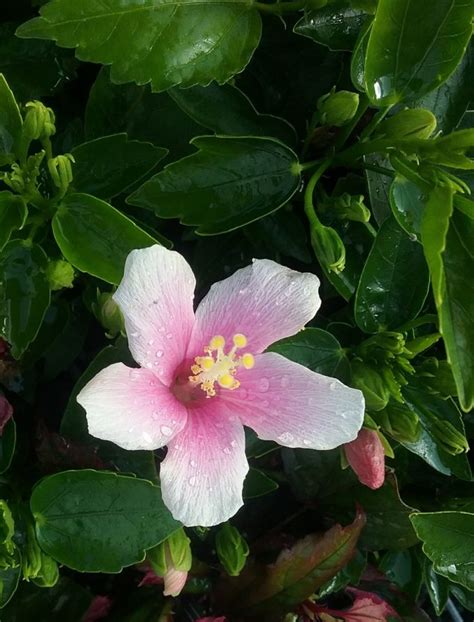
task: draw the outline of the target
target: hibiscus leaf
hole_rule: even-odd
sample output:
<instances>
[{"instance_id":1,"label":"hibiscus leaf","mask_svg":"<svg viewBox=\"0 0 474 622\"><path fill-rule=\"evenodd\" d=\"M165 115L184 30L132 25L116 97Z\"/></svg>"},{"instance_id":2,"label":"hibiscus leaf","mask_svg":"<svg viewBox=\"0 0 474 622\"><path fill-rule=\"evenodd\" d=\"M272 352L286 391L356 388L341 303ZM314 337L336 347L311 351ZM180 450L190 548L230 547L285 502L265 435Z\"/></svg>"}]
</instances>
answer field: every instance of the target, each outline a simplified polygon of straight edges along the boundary
<instances>
[{"instance_id":1,"label":"hibiscus leaf","mask_svg":"<svg viewBox=\"0 0 474 622\"><path fill-rule=\"evenodd\" d=\"M8 241L13 231L21 229L25 222L27 215L27 208L23 198L8 191L0 191L0 251Z\"/></svg>"},{"instance_id":2,"label":"hibiscus leaf","mask_svg":"<svg viewBox=\"0 0 474 622\"><path fill-rule=\"evenodd\" d=\"M126 566L143 561L146 550L158 544L174 532L179 526L164 505L161 496L160 488L148 481L107 472L83 470L61 472L44 479L34 488L31 499L31 509L36 522L36 534L41 548L59 562L71 568L84 572L101 572L118 573Z\"/></svg>"},{"instance_id":3,"label":"hibiscus leaf","mask_svg":"<svg viewBox=\"0 0 474 622\"><path fill-rule=\"evenodd\" d=\"M245 68L261 38L261 17L250 0L233 0L223 3L219 0L207 0L197 3L192 0L177 1L161 0L110 0L106 3L99 0L82 0L76 3L65 0L54 0L41 8L40 16L22 25L17 31L18 37L29 38L54 39L60 47L76 48L76 56L81 60L111 65L111 79L118 83L133 81L139 84L151 82L154 91L162 91L176 85L189 86L208 83L213 79L223 83Z\"/></svg>"},{"instance_id":4,"label":"hibiscus leaf","mask_svg":"<svg viewBox=\"0 0 474 622\"><path fill-rule=\"evenodd\" d=\"M379 0L376 13L368 43L365 65L365 81L369 97L376 105L387 105L422 96L440 86L455 70L463 55L472 33L471 21L474 5L473 0L439 0L431 5L429 11L424 3L417 0L401 0L395 3L391 0Z\"/></svg>"},{"instance_id":5,"label":"hibiscus leaf","mask_svg":"<svg viewBox=\"0 0 474 622\"><path fill-rule=\"evenodd\" d=\"M423 541L423 551L433 563L433 567L436 572L456 583L463 585L470 590L474 590L474 579L472 571L472 561L474 557L474 514L465 512L445 511L447 512L433 512L413 514L410 517L418 537Z\"/></svg>"},{"instance_id":6,"label":"hibiscus leaf","mask_svg":"<svg viewBox=\"0 0 474 622\"><path fill-rule=\"evenodd\" d=\"M72 186L75 191L90 194L100 198L108 199L128 189L133 184L152 171L156 166L167 154L167 150L156 146L148 142L143 142L135 140L128 140L125 132L95 139L76 146L71 152L75 160L73 171L74 176Z\"/></svg>"},{"instance_id":7,"label":"hibiscus leaf","mask_svg":"<svg viewBox=\"0 0 474 622\"><path fill-rule=\"evenodd\" d=\"M300 178L300 166L294 152L280 142L269 138L243 137L204 136L195 138L191 142L200 151L167 166L143 185L126 200L131 204L153 210L161 218L180 218L183 224L198 226L197 233L204 235L214 235L235 229L258 219L276 210L288 201L298 189Z\"/></svg>"},{"instance_id":8,"label":"hibiscus leaf","mask_svg":"<svg viewBox=\"0 0 474 622\"><path fill-rule=\"evenodd\" d=\"M383 224L378 233L363 270L356 294L354 315L358 326L367 333L374 333L378 331L395 329L417 316L423 305L429 289L429 275L421 244L410 239L393 218L389 218ZM406 284L410 279L411 285L408 291Z\"/></svg>"},{"instance_id":9,"label":"hibiscus leaf","mask_svg":"<svg viewBox=\"0 0 474 622\"><path fill-rule=\"evenodd\" d=\"M118 284L122 278L126 257L133 249L149 247L160 242L156 238L151 236L132 221L109 204L91 195L80 193L73 193L65 197L61 202L52 222L54 237L64 256L76 268L113 284Z\"/></svg>"},{"instance_id":10,"label":"hibiscus leaf","mask_svg":"<svg viewBox=\"0 0 474 622\"><path fill-rule=\"evenodd\" d=\"M17 153L21 136L22 122L22 118L14 96L3 75L4 74L0 74L0 166L13 161L13 153Z\"/></svg>"}]
</instances>

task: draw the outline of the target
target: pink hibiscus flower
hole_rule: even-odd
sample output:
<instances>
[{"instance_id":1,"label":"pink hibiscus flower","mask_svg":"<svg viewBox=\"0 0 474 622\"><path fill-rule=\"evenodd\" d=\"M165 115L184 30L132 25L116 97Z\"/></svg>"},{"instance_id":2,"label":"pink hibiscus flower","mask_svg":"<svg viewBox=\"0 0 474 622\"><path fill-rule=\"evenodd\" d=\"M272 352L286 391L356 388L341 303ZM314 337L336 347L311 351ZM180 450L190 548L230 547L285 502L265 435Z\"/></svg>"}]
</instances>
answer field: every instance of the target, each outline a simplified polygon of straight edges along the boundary
<instances>
[{"instance_id":1,"label":"pink hibiscus flower","mask_svg":"<svg viewBox=\"0 0 474 622\"><path fill-rule=\"evenodd\" d=\"M130 368L120 363L105 368L82 389L76 400L86 409L89 434L131 450L152 450L167 445L168 449L160 470L163 500L175 518L187 526L212 526L227 520L242 506L243 481L249 469L245 453L244 425L253 429L261 439L276 441L282 446L326 450L354 440L363 422L364 402L361 391L347 387L337 380L318 374L277 354L263 352L273 342L296 333L314 316L320 305L318 278L314 274L296 272L269 260L257 260L226 279L213 285L194 313L193 302L195 279L191 268L179 253L154 246L131 252L126 261L124 277L114 297L124 316L130 351L141 368Z\"/></svg>"}]
</instances>

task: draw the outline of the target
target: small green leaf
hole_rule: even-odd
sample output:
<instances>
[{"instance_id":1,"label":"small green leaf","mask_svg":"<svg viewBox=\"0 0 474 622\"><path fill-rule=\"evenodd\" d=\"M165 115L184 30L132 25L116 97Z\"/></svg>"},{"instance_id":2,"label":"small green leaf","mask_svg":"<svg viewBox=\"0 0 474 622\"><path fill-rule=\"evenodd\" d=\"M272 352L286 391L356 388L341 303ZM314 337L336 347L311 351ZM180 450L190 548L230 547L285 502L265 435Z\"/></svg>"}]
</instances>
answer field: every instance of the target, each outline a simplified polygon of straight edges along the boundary
<instances>
[{"instance_id":1,"label":"small green leaf","mask_svg":"<svg viewBox=\"0 0 474 622\"><path fill-rule=\"evenodd\" d=\"M310 369L315 372L334 377L347 382L350 376L350 368L348 359L338 340L329 332L316 328L308 328L293 336L282 340L272 345L269 350L278 353L285 357Z\"/></svg>"},{"instance_id":2,"label":"small green leaf","mask_svg":"<svg viewBox=\"0 0 474 622\"><path fill-rule=\"evenodd\" d=\"M13 357L19 358L37 334L50 301L50 291L48 282L44 273L47 263L47 258L41 247L37 245L32 245L20 240L12 240L5 246L0 257L0 272L1 276L0 293L0 317L3 322L0 332L7 342L11 344Z\"/></svg>"},{"instance_id":3,"label":"small green leaf","mask_svg":"<svg viewBox=\"0 0 474 622\"><path fill-rule=\"evenodd\" d=\"M348 1L340 0L315 10L310 10L294 25L294 32L307 37L318 43L326 46L333 51L351 51L356 43L360 30L368 18L367 13L355 7Z\"/></svg>"},{"instance_id":4,"label":"small green leaf","mask_svg":"<svg viewBox=\"0 0 474 622\"><path fill-rule=\"evenodd\" d=\"M203 235L212 235L222 233L243 226L276 210L289 200L297 190L300 178L300 166L295 153L278 141L266 138L209 137L196 137L191 142L200 151L167 166L143 185L127 199L128 203L153 210L161 218L180 218L183 224L198 226L197 232Z\"/></svg>"},{"instance_id":5,"label":"small green leaf","mask_svg":"<svg viewBox=\"0 0 474 622\"><path fill-rule=\"evenodd\" d=\"M404 177L397 175L394 179L390 187L389 198L393 215L402 229L410 235L419 238L421 234L421 224L425 198L423 193L419 186Z\"/></svg>"},{"instance_id":6,"label":"small green leaf","mask_svg":"<svg viewBox=\"0 0 474 622\"><path fill-rule=\"evenodd\" d=\"M208 83L214 78L222 84L244 69L260 39L261 17L250 0L233 0L223 3L219 0L206 0L198 4L192 0L133 0L125 3L121 0L110 0L106 3L96 0L83 0L79 3L62 0L54 0L40 8L41 16L28 21L17 30L17 36L24 38L54 39L60 47L76 48L76 56L81 60L112 65L111 76L113 81L120 83L131 81L142 84L152 81L153 90L162 91L176 85L189 86Z\"/></svg>"},{"instance_id":7,"label":"small green leaf","mask_svg":"<svg viewBox=\"0 0 474 622\"><path fill-rule=\"evenodd\" d=\"M471 21L474 7L473 0L438 0L430 5L428 11L426 5L418 0L380 0L377 9L368 43L365 66L365 79L368 96L375 105L385 106L409 99L418 98L435 89L445 82L454 71L461 60L472 33Z\"/></svg>"},{"instance_id":8,"label":"small green leaf","mask_svg":"<svg viewBox=\"0 0 474 622\"><path fill-rule=\"evenodd\" d=\"M12 461L16 444L16 425L14 419L10 419L5 426L2 434L0 437L0 474L1 474L8 470Z\"/></svg>"},{"instance_id":9,"label":"small green leaf","mask_svg":"<svg viewBox=\"0 0 474 622\"><path fill-rule=\"evenodd\" d=\"M19 196L7 191L0 191L0 251L8 241L13 231L23 228L27 215L27 208L24 200Z\"/></svg>"},{"instance_id":10,"label":"small green leaf","mask_svg":"<svg viewBox=\"0 0 474 622\"><path fill-rule=\"evenodd\" d=\"M14 96L6 81L4 76L0 73L0 166L14 160L13 154L17 153L21 135L22 123L22 118Z\"/></svg>"},{"instance_id":11,"label":"small green leaf","mask_svg":"<svg viewBox=\"0 0 474 622\"><path fill-rule=\"evenodd\" d=\"M99 472L91 470L61 472L45 478L34 488L31 499L31 510L35 518L38 541L43 550L59 562L81 572L120 572L122 568L144 560L146 551L165 539L179 527L163 503L159 487L155 486L148 481L106 472Z\"/></svg>"},{"instance_id":12,"label":"small green leaf","mask_svg":"<svg viewBox=\"0 0 474 622\"><path fill-rule=\"evenodd\" d=\"M261 136L274 137L291 146L296 146L296 136L294 128L284 119L271 115L258 113L249 98L238 88L230 84L219 85L214 82L205 87L197 86L188 89L174 88L167 92L182 110L198 123L204 127L213 131L217 134L232 136Z\"/></svg>"},{"instance_id":13,"label":"small green leaf","mask_svg":"<svg viewBox=\"0 0 474 622\"><path fill-rule=\"evenodd\" d=\"M251 467L244 482L243 495L244 499L248 499L260 497L268 494L278 489L278 484L264 473L257 469Z\"/></svg>"},{"instance_id":14,"label":"small green leaf","mask_svg":"<svg viewBox=\"0 0 474 622\"><path fill-rule=\"evenodd\" d=\"M472 561L474 557L474 513L447 511L445 512L433 512L412 514L410 518L419 539L423 541L423 551L432 562L435 572L449 579L455 583L459 583L470 590L474 590L474 577L472 571Z\"/></svg>"},{"instance_id":15,"label":"small green leaf","mask_svg":"<svg viewBox=\"0 0 474 622\"><path fill-rule=\"evenodd\" d=\"M437 615L440 616L443 612L446 606L449 597L450 589L450 585L446 578L436 573L433 568L433 565L425 557L423 568L423 578L429 597Z\"/></svg>"},{"instance_id":16,"label":"small green leaf","mask_svg":"<svg viewBox=\"0 0 474 622\"><path fill-rule=\"evenodd\" d=\"M395 329L417 316L423 305L429 288L429 275L421 245L410 239L392 217L384 222L379 231L362 273L355 298L355 319L359 327L366 332L373 333L383 330ZM410 287L406 288L409 281Z\"/></svg>"},{"instance_id":17,"label":"small green leaf","mask_svg":"<svg viewBox=\"0 0 474 622\"><path fill-rule=\"evenodd\" d=\"M93 195L100 198L107 199L127 190L130 186L150 173L167 154L167 150L155 146L150 143L131 140L127 140L126 133L121 133L96 139L77 146L71 151L74 158L72 187L74 191Z\"/></svg>"},{"instance_id":18,"label":"small green leaf","mask_svg":"<svg viewBox=\"0 0 474 622\"><path fill-rule=\"evenodd\" d=\"M65 258L76 268L113 284L118 284L122 277L126 258L132 250L151 246L159 242L129 219L109 204L88 194L76 193L67 196L63 199L52 221L54 237Z\"/></svg>"},{"instance_id":19,"label":"small green leaf","mask_svg":"<svg viewBox=\"0 0 474 622\"><path fill-rule=\"evenodd\" d=\"M16 567L11 567L4 569L0 569L0 609L6 606L16 592L21 576L21 567L19 563Z\"/></svg>"},{"instance_id":20,"label":"small green leaf","mask_svg":"<svg viewBox=\"0 0 474 622\"><path fill-rule=\"evenodd\" d=\"M453 210L453 190L446 186L438 186L431 192L425 205L421 228L423 247L431 275L432 287L439 318L439 329L442 334L458 391L459 400L463 410L468 411L474 403L474 362L472 356L474 345L474 284L470 276L474 269L474 221L458 210Z\"/></svg>"}]
</instances>

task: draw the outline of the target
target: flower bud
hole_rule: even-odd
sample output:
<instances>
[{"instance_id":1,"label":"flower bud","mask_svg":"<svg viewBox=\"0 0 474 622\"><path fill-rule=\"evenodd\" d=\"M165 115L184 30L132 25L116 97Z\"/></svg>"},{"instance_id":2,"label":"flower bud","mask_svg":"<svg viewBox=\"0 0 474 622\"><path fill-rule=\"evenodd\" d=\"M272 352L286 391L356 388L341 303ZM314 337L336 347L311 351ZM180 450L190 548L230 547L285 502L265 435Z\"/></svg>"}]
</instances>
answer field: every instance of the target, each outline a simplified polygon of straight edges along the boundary
<instances>
[{"instance_id":1,"label":"flower bud","mask_svg":"<svg viewBox=\"0 0 474 622\"><path fill-rule=\"evenodd\" d=\"M362 428L359 433L358 437L353 441L344 445L344 449L346 457L351 467L357 475L360 482L372 489L377 489L383 485L385 477L385 454L383 445L377 431L366 428Z\"/></svg>"},{"instance_id":2,"label":"flower bud","mask_svg":"<svg viewBox=\"0 0 474 622\"><path fill-rule=\"evenodd\" d=\"M91 303L92 311L99 322L106 330L106 336L111 339L121 333L125 333L123 316L118 305L113 299L111 292L101 292L97 289L97 301Z\"/></svg>"},{"instance_id":3,"label":"flower bud","mask_svg":"<svg viewBox=\"0 0 474 622\"><path fill-rule=\"evenodd\" d=\"M48 160L48 169L54 184L60 192L61 196L65 194L69 186L73 179L72 165L75 161L73 156L70 154L63 154Z\"/></svg>"},{"instance_id":4,"label":"flower bud","mask_svg":"<svg viewBox=\"0 0 474 622\"><path fill-rule=\"evenodd\" d=\"M49 262L46 271L46 276L49 282L52 291L56 291L65 288L70 288L73 286L74 276L74 270L71 264L65 260L59 259L61 260L54 260Z\"/></svg>"},{"instance_id":5,"label":"flower bud","mask_svg":"<svg viewBox=\"0 0 474 622\"><path fill-rule=\"evenodd\" d=\"M336 92L334 88L331 92L318 99L317 106L320 113L322 123L326 125L340 127L345 125L353 119L357 111L359 103L359 94L344 90Z\"/></svg>"},{"instance_id":6,"label":"flower bud","mask_svg":"<svg viewBox=\"0 0 474 622\"><path fill-rule=\"evenodd\" d=\"M26 109L26 114L24 119L22 132L25 139L30 141L39 139L48 138L56 133L55 122L55 116L51 108L47 108L40 102L35 100L27 103L25 107Z\"/></svg>"},{"instance_id":7,"label":"flower bud","mask_svg":"<svg viewBox=\"0 0 474 622\"><path fill-rule=\"evenodd\" d=\"M377 413L376 419L378 423L387 433L400 442L414 442L419 438L421 431L421 424L418 415L404 404L391 401L385 409Z\"/></svg>"},{"instance_id":8,"label":"flower bud","mask_svg":"<svg viewBox=\"0 0 474 622\"><path fill-rule=\"evenodd\" d=\"M377 411L381 410L387 405L390 398L390 392L387 387L385 381L377 369L371 365L363 362L359 359L355 359L351 362L352 378L352 386L361 390L364 396L367 410L372 411Z\"/></svg>"},{"instance_id":9,"label":"flower bud","mask_svg":"<svg viewBox=\"0 0 474 622\"><path fill-rule=\"evenodd\" d=\"M343 271L345 267L345 261L346 253L344 244L336 230L331 227L324 226L320 223L316 226L311 226L311 243L315 253L319 261L324 268L330 272L339 273Z\"/></svg>"},{"instance_id":10,"label":"flower bud","mask_svg":"<svg viewBox=\"0 0 474 622\"><path fill-rule=\"evenodd\" d=\"M159 576L163 577L164 583L164 595L177 596L182 590L186 582L188 573L192 563L192 556L189 539L186 535L184 529L181 528L175 532L166 540L155 547L148 552L148 558L155 573Z\"/></svg>"},{"instance_id":11,"label":"flower bud","mask_svg":"<svg viewBox=\"0 0 474 622\"><path fill-rule=\"evenodd\" d=\"M424 109L407 109L399 112L381 122L377 128L375 136L379 137L399 139L406 138L427 139L432 135L436 128L437 122L436 118L431 111Z\"/></svg>"},{"instance_id":12,"label":"flower bud","mask_svg":"<svg viewBox=\"0 0 474 622\"><path fill-rule=\"evenodd\" d=\"M245 565L249 550L248 544L237 529L227 522L221 527L216 536L216 550L220 561L227 573L231 576L238 576Z\"/></svg>"}]
</instances>

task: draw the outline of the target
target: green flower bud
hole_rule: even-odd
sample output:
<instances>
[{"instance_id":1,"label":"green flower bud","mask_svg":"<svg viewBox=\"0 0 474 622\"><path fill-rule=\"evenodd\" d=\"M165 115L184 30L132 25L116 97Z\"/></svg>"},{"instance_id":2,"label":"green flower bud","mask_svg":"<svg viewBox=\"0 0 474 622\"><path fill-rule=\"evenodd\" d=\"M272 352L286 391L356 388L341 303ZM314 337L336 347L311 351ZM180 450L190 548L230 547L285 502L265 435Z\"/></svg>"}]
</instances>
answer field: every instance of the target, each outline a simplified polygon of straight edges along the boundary
<instances>
[{"instance_id":1,"label":"green flower bud","mask_svg":"<svg viewBox=\"0 0 474 622\"><path fill-rule=\"evenodd\" d=\"M71 264L65 260L59 259L61 260L54 260L49 262L45 272L52 291L56 291L65 288L70 288L73 286L74 276L74 270Z\"/></svg>"},{"instance_id":2,"label":"green flower bud","mask_svg":"<svg viewBox=\"0 0 474 622\"><path fill-rule=\"evenodd\" d=\"M377 128L375 136L379 137L392 138L396 139L405 138L427 139L432 135L436 128L437 122L436 118L431 111L424 109L407 109L399 112L381 122Z\"/></svg>"},{"instance_id":3,"label":"green flower bud","mask_svg":"<svg viewBox=\"0 0 474 622\"><path fill-rule=\"evenodd\" d=\"M345 125L353 119L357 111L359 103L359 94L343 90L336 92L334 88L331 92L318 99L317 106L320 113L322 123L326 125L340 127Z\"/></svg>"},{"instance_id":4,"label":"green flower bud","mask_svg":"<svg viewBox=\"0 0 474 622\"><path fill-rule=\"evenodd\" d=\"M152 549L148 551L147 557L157 575L164 577L169 570L172 569L189 572L192 564L192 554L190 545L190 541L183 528L180 528L167 539Z\"/></svg>"},{"instance_id":5,"label":"green flower bud","mask_svg":"<svg viewBox=\"0 0 474 622\"><path fill-rule=\"evenodd\" d=\"M106 336L112 339L120 333L125 334L124 323L123 316L118 306L113 299L111 293L107 292L101 292L97 288L97 302L93 302L91 306L94 314L98 321L106 330Z\"/></svg>"},{"instance_id":6,"label":"green flower bud","mask_svg":"<svg viewBox=\"0 0 474 622\"><path fill-rule=\"evenodd\" d=\"M318 222L318 226L311 226L311 243L315 253L319 261L324 268L330 272L339 273L343 271L345 267L345 261L346 253L344 244L336 230L331 227L327 227Z\"/></svg>"},{"instance_id":7,"label":"green flower bud","mask_svg":"<svg viewBox=\"0 0 474 622\"><path fill-rule=\"evenodd\" d=\"M216 550L220 561L227 573L231 576L238 576L245 565L249 550L248 544L237 529L227 522L221 527L216 536Z\"/></svg>"},{"instance_id":8,"label":"green flower bud","mask_svg":"<svg viewBox=\"0 0 474 622\"><path fill-rule=\"evenodd\" d=\"M16 547L13 541L13 537L15 530L15 523L11 512L7 504L4 500L0 500L0 569L4 569L17 566L16 557Z\"/></svg>"},{"instance_id":9,"label":"green flower bud","mask_svg":"<svg viewBox=\"0 0 474 622\"><path fill-rule=\"evenodd\" d=\"M390 392L386 384L385 380L376 368L371 365L361 361L360 359L355 359L351 362L352 378L352 386L361 390L365 398L366 408L370 411L377 411L381 410L387 405L390 398Z\"/></svg>"},{"instance_id":10,"label":"green flower bud","mask_svg":"<svg viewBox=\"0 0 474 622\"><path fill-rule=\"evenodd\" d=\"M431 419L431 431L445 451L452 455L455 455L469 451L469 444L464 434L456 429L453 424L445 419L443 421L433 417Z\"/></svg>"},{"instance_id":11,"label":"green flower bud","mask_svg":"<svg viewBox=\"0 0 474 622\"><path fill-rule=\"evenodd\" d=\"M55 122L55 115L51 108L47 108L40 102L35 100L27 103L25 107L26 111L22 130L24 138L29 141L47 138L56 133Z\"/></svg>"},{"instance_id":12,"label":"green flower bud","mask_svg":"<svg viewBox=\"0 0 474 622\"><path fill-rule=\"evenodd\" d=\"M415 442L418 438L421 432L421 424L418 415L404 404L390 401L386 408L379 412L375 416L378 424L389 434L398 441L405 442Z\"/></svg>"},{"instance_id":13,"label":"green flower bud","mask_svg":"<svg viewBox=\"0 0 474 622\"><path fill-rule=\"evenodd\" d=\"M70 154L63 154L48 160L48 169L54 184L58 189L62 197L65 194L69 186L73 179L72 165L75 161L73 156Z\"/></svg>"}]
</instances>

